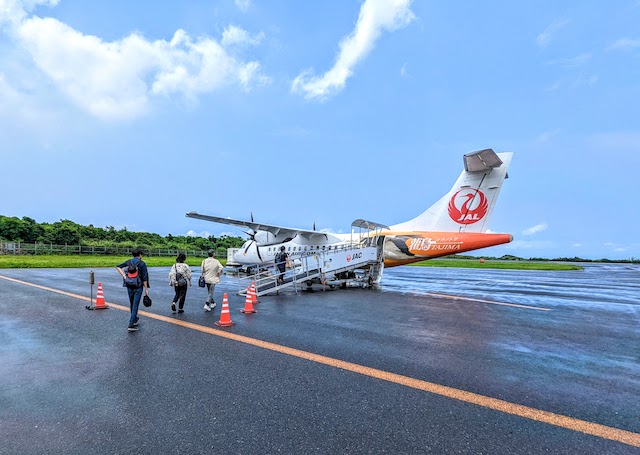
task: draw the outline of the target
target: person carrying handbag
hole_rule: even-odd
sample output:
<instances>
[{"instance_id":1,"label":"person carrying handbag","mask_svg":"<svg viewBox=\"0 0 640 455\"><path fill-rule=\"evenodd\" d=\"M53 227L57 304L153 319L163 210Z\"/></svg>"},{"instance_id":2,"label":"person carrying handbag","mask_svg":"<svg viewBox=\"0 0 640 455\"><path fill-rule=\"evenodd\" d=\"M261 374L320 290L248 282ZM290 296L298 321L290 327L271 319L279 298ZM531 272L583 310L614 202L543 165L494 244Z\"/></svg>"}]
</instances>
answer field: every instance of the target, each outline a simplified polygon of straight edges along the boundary
<instances>
[{"instance_id":1,"label":"person carrying handbag","mask_svg":"<svg viewBox=\"0 0 640 455\"><path fill-rule=\"evenodd\" d=\"M212 311L216 306L214 299L214 293L215 285L220 282L220 278L223 272L223 267L219 261L215 257L215 251L211 249L207 251L209 257L204 260L201 265L201 272L204 277L208 293L208 295L204 305L204 311Z\"/></svg>"},{"instance_id":2,"label":"person carrying handbag","mask_svg":"<svg viewBox=\"0 0 640 455\"><path fill-rule=\"evenodd\" d=\"M190 268L187 264L184 263L186 259L186 254L180 253L176 259L176 263L171 268L169 275L170 285L174 287L175 295L171 305L171 309L174 314L176 313L176 304L178 304L178 313L184 313L184 307L188 286L192 286L192 276Z\"/></svg>"}]
</instances>

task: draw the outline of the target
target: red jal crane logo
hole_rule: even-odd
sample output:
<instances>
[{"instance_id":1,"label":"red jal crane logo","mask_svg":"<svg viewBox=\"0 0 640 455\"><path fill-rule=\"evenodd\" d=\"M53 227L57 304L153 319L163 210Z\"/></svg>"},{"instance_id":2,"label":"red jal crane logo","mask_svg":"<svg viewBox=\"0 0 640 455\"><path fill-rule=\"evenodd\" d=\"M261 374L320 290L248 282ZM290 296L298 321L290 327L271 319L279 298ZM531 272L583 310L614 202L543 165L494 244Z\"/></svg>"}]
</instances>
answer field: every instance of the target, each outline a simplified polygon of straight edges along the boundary
<instances>
[{"instance_id":1,"label":"red jal crane logo","mask_svg":"<svg viewBox=\"0 0 640 455\"><path fill-rule=\"evenodd\" d=\"M480 190L467 189L459 191L452 196L448 206L448 211L451 219L460 224L472 224L478 222L486 215L488 208L488 204L486 196Z\"/></svg>"}]
</instances>

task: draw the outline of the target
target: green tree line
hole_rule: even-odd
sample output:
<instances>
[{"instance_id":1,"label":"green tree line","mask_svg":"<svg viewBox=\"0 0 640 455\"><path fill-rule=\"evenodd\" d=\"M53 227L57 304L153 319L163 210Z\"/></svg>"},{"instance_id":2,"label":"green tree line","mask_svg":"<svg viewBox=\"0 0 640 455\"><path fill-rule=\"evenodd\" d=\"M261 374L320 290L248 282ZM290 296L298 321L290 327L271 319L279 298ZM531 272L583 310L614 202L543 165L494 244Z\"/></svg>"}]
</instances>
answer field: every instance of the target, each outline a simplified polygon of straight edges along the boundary
<instances>
[{"instance_id":1,"label":"green tree line","mask_svg":"<svg viewBox=\"0 0 640 455\"><path fill-rule=\"evenodd\" d=\"M74 245L104 247L114 247L154 249L199 250L240 247L244 241L241 237L223 235L219 237L211 236L207 237L175 236L169 234L165 237L152 233L128 231L126 227L116 230L112 225L105 228L81 225L69 220L63 220L52 223L39 223L28 217L19 218L0 215L0 240L7 242L19 242L39 244Z\"/></svg>"}]
</instances>

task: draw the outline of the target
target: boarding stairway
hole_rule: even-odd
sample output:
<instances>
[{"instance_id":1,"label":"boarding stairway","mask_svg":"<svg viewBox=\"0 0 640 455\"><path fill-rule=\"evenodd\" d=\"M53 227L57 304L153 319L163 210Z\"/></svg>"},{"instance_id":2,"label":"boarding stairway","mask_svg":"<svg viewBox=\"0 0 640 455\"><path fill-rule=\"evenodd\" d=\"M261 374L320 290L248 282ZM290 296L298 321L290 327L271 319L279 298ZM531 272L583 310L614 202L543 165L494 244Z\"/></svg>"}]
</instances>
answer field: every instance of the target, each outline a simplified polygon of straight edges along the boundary
<instances>
[{"instance_id":1,"label":"boarding stairway","mask_svg":"<svg viewBox=\"0 0 640 455\"><path fill-rule=\"evenodd\" d=\"M296 293L302 289L309 288L314 285L321 285L324 291L328 287L333 288L337 286L345 287L354 284L364 287L371 287L379 283L383 270L383 251L384 237L374 237L361 241L340 245L337 249L306 252L301 255L293 255L291 260L287 261L284 282L279 284L276 279L280 273L275 262L266 266L262 264L256 264L246 268L255 272L242 275L238 274L238 295L245 295L250 284L255 284L256 292L258 296L278 293L283 290L292 288Z\"/></svg>"},{"instance_id":2,"label":"boarding stairway","mask_svg":"<svg viewBox=\"0 0 640 455\"><path fill-rule=\"evenodd\" d=\"M345 245L337 250L319 251L300 256L295 256L289 263L284 275L284 282L280 284L276 280L279 273L276 263L267 268L259 268L257 264L254 268L257 272L239 277L240 285L238 294L245 295L249 285L254 282L257 296L277 293L288 288L293 288L297 294L299 288L308 287L317 284L333 287L351 282L360 282L370 286L379 281L383 268L382 243L372 246L359 244Z\"/></svg>"}]
</instances>

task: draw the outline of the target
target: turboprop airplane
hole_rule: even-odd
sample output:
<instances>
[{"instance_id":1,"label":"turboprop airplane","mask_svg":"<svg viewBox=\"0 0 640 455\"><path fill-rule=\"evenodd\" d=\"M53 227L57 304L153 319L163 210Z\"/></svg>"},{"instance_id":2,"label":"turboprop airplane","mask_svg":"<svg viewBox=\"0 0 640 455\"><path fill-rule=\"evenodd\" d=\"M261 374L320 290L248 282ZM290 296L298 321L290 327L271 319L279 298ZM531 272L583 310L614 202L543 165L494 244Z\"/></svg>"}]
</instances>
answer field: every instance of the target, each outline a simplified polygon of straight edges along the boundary
<instances>
[{"instance_id":1,"label":"turboprop airplane","mask_svg":"<svg viewBox=\"0 0 640 455\"><path fill-rule=\"evenodd\" d=\"M384 236L384 267L392 267L470 251L511 242L514 238L509 234L487 233L488 224L504 180L508 177L507 172L512 156L511 152L495 153L491 148L463 155L464 169L450 191L424 212L411 220L390 226L356 219L360 224L376 230L375 235ZM273 264L275 254L284 246L289 255L293 259L322 251L329 251L342 248L353 243L353 234L337 234L313 230L292 228L255 222L240 220L200 214L196 212L188 212L187 217L235 226L253 231L247 233L250 238L234 255L234 262L243 265Z\"/></svg>"}]
</instances>

